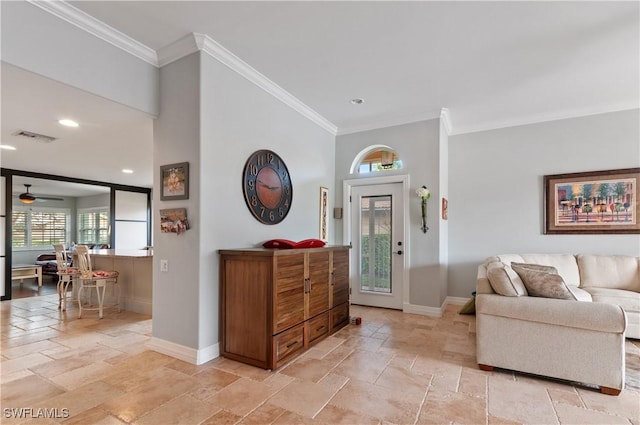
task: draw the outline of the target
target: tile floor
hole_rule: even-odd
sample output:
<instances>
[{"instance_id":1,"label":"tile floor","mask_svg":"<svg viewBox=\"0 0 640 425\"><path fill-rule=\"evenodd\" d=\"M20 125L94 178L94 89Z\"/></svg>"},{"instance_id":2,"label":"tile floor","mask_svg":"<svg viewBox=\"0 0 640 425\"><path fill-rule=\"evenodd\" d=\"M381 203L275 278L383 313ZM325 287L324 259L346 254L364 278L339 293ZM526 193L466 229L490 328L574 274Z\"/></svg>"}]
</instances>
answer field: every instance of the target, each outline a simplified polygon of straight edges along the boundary
<instances>
[{"instance_id":1,"label":"tile floor","mask_svg":"<svg viewBox=\"0 0 640 425\"><path fill-rule=\"evenodd\" d=\"M627 388L617 397L601 395L595 388L500 370L489 372L480 371L475 363L475 317L458 315L456 306L449 306L441 319L354 306L351 312L364 318L361 326L349 325L276 372L266 371L222 358L197 366L148 350L144 347L151 334L150 317L128 312L109 311L101 321L92 313L79 320L73 307L66 313L58 312L56 295L21 299L1 303L1 356L2 424L9 424L175 424L516 424L640 424L640 341L627 341ZM15 417L21 411L23 419Z\"/></svg>"}]
</instances>

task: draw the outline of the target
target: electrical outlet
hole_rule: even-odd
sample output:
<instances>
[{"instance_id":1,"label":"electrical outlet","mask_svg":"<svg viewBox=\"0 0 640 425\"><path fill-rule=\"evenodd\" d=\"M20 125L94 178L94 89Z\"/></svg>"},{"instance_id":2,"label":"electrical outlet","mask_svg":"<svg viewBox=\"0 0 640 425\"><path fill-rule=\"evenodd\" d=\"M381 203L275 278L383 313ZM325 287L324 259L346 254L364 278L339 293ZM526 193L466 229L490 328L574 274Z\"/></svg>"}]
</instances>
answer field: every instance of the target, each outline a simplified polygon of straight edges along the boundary
<instances>
[{"instance_id":1,"label":"electrical outlet","mask_svg":"<svg viewBox=\"0 0 640 425\"><path fill-rule=\"evenodd\" d=\"M168 260L164 259L161 259L160 262L160 271L163 272L168 272L169 269L168 264Z\"/></svg>"}]
</instances>

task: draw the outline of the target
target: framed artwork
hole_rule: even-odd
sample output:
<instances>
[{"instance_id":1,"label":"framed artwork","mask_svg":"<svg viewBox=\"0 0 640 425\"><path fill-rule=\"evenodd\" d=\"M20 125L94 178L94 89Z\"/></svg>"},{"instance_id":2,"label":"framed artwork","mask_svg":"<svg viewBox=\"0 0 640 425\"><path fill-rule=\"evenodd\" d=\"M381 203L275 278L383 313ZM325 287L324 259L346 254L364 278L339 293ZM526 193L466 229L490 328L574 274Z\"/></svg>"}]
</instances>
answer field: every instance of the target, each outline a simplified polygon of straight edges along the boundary
<instances>
[{"instance_id":1,"label":"framed artwork","mask_svg":"<svg viewBox=\"0 0 640 425\"><path fill-rule=\"evenodd\" d=\"M640 190L640 168L611 170L552 175L544 175L544 202L545 234L623 234L640 233L640 223L638 219Z\"/></svg>"},{"instance_id":2,"label":"framed artwork","mask_svg":"<svg viewBox=\"0 0 640 425\"><path fill-rule=\"evenodd\" d=\"M172 209L160 209L160 227L162 233L175 233L179 235L190 228L190 226L187 217L187 213L185 208L176 208Z\"/></svg>"},{"instance_id":3,"label":"framed artwork","mask_svg":"<svg viewBox=\"0 0 640 425\"><path fill-rule=\"evenodd\" d=\"M319 212L319 239L325 242L328 242L329 234L328 209L329 211L329 189L325 187L320 187Z\"/></svg>"},{"instance_id":4,"label":"framed artwork","mask_svg":"<svg viewBox=\"0 0 640 425\"><path fill-rule=\"evenodd\" d=\"M448 201L447 199L443 197L442 200L442 219L444 220L448 220Z\"/></svg>"},{"instance_id":5,"label":"framed artwork","mask_svg":"<svg viewBox=\"0 0 640 425\"><path fill-rule=\"evenodd\" d=\"M189 163L187 162L172 164L160 166L161 180L161 200L185 200L189 198Z\"/></svg>"}]
</instances>

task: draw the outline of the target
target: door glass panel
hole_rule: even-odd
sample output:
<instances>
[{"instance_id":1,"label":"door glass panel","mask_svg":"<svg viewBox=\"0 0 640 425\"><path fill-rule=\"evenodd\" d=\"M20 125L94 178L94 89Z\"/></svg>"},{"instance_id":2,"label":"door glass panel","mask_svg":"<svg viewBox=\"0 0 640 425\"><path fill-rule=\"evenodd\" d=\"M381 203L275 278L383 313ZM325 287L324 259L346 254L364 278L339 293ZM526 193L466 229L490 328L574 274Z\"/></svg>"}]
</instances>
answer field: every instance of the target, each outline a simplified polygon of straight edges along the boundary
<instances>
[{"instance_id":1,"label":"door glass panel","mask_svg":"<svg viewBox=\"0 0 640 425\"><path fill-rule=\"evenodd\" d=\"M383 196L365 196L361 197L360 214L361 232L360 257L361 273L360 290L382 293L392 293L391 282L391 258L392 240L391 229L392 217L391 210L392 200L390 195Z\"/></svg>"}]
</instances>

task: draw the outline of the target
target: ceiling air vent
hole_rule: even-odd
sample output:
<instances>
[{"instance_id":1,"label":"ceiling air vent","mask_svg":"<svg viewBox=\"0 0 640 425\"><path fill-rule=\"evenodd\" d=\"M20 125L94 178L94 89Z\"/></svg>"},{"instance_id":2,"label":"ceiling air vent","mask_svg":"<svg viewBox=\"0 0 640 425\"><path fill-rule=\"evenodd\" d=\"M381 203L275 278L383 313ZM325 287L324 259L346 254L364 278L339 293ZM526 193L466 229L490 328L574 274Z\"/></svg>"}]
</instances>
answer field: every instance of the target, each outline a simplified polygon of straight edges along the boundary
<instances>
[{"instance_id":1,"label":"ceiling air vent","mask_svg":"<svg viewBox=\"0 0 640 425\"><path fill-rule=\"evenodd\" d=\"M12 134L15 136L19 136L29 138L41 143L50 143L57 139L57 138L32 132L23 130L20 130Z\"/></svg>"}]
</instances>

